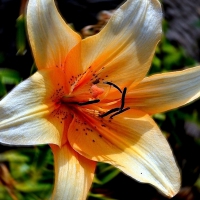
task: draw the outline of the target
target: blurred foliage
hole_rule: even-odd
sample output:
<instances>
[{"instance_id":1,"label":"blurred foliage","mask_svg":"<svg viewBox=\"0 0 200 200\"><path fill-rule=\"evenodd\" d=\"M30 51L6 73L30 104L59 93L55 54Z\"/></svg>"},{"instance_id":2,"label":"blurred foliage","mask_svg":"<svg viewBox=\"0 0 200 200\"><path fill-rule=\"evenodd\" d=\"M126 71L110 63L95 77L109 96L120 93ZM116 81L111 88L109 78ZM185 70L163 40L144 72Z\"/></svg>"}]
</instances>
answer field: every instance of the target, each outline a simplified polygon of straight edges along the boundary
<instances>
[{"instance_id":1,"label":"blurred foliage","mask_svg":"<svg viewBox=\"0 0 200 200\"><path fill-rule=\"evenodd\" d=\"M15 148L5 151L0 154L0 164L1 162L0 169L0 199L3 200L19 199L30 200L49 199L52 191L53 181L53 159L52 154L48 146L39 146L41 147L21 148Z\"/></svg>"},{"instance_id":2,"label":"blurred foliage","mask_svg":"<svg viewBox=\"0 0 200 200\"><path fill-rule=\"evenodd\" d=\"M49 147L47 145L34 147L19 147L1 146L0 153L0 200L41 200L49 199L52 192L54 179L53 162L53 156ZM198 106L199 101L184 107L165 113L157 114L153 116L166 137L169 141L176 158L182 174L182 188L180 192L174 199L196 200L200 198L200 161L199 157L200 149L200 119ZM162 200L167 199L158 193L155 189L148 185L138 183L122 173L117 169L107 164L99 163L97 167L96 173L92 187L88 197L89 200L95 199L104 200L112 200L116 199L121 200L131 199ZM157 48L149 74L177 70L196 65L196 61L190 57L186 55L185 50L180 46L174 46L166 38L164 33L162 40ZM33 74L36 70L33 60L28 58L30 65L28 66L7 67L6 62L7 57L5 51L1 47L0 52L0 98L5 95L15 86L26 77L22 72L23 68L28 68L29 74ZM25 60L30 53L25 32L25 19L23 14L16 18L15 47L17 59ZM163 19L163 29L165 33L168 28L168 22Z\"/></svg>"},{"instance_id":3,"label":"blurred foliage","mask_svg":"<svg viewBox=\"0 0 200 200\"><path fill-rule=\"evenodd\" d=\"M16 22L16 26L17 30L16 35L16 45L18 52L17 50L17 54L22 55L24 55L26 52L26 38L25 23L25 19L24 15L20 15L17 19Z\"/></svg>"}]
</instances>

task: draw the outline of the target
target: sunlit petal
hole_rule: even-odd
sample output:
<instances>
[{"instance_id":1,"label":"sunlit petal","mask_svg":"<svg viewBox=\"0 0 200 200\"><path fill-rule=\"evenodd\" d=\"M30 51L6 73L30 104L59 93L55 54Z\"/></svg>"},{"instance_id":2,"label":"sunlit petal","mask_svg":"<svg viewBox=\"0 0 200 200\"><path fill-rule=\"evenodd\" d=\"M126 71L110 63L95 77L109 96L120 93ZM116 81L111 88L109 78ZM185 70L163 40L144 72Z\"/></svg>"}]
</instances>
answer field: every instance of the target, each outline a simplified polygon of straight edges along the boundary
<instances>
[{"instance_id":1,"label":"sunlit petal","mask_svg":"<svg viewBox=\"0 0 200 200\"><path fill-rule=\"evenodd\" d=\"M67 25L59 14L55 5L54 0L30 0L28 4L27 13L27 26L29 38L36 64L39 69L43 68L52 67L62 67L64 63L67 54L80 40L80 36L77 34Z\"/></svg>"},{"instance_id":2,"label":"sunlit petal","mask_svg":"<svg viewBox=\"0 0 200 200\"><path fill-rule=\"evenodd\" d=\"M81 51L81 44L79 43L73 48L72 49L67 55L64 65L65 77L67 81L66 88L67 86L67 91L70 93L73 89L76 84L80 78L80 75L82 75L83 71L81 64L81 55L80 57Z\"/></svg>"},{"instance_id":3,"label":"sunlit petal","mask_svg":"<svg viewBox=\"0 0 200 200\"><path fill-rule=\"evenodd\" d=\"M54 190L52 198L54 200L82 200L86 199L87 195L88 192L91 186L94 174L96 163L93 161L87 159L82 156L74 151L70 146L70 145L67 144L60 148L54 145L51 145L54 154L55 172L55 183Z\"/></svg>"},{"instance_id":4,"label":"sunlit petal","mask_svg":"<svg viewBox=\"0 0 200 200\"><path fill-rule=\"evenodd\" d=\"M0 142L7 144L20 145L43 144L47 143L51 143L60 145L63 129L62 121L61 120L62 114L58 117L56 113L61 109L56 103L57 98L61 95L63 90L62 86L64 83L64 78L60 70L53 68L54 69L41 70L26 80L21 83L15 88L4 98L0 102L0 136Z\"/></svg>"},{"instance_id":5,"label":"sunlit petal","mask_svg":"<svg viewBox=\"0 0 200 200\"><path fill-rule=\"evenodd\" d=\"M160 4L155 0L129 0L116 11L104 29L97 35L84 39L82 43L82 57L84 70L91 66L92 66L91 70L97 74L98 74L98 78L111 81L122 87L132 84L137 84L146 74L149 69L156 46L161 36L161 22L162 16Z\"/></svg>"},{"instance_id":6,"label":"sunlit petal","mask_svg":"<svg viewBox=\"0 0 200 200\"><path fill-rule=\"evenodd\" d=\"M200 66L194 67L186 70L180 71L161 74L151 76L144 79L143 81L130 91L128 92L126 100L126 105L136 109L142 110L151 114L162 112L179 107L180 106L190 102L194 100L200 96Z\"/></svg>"},{"instance_id":7,"label":"sunlit petal","mask_svg":"<svg viewBox=\"0 0 200 200\"><path fill-rule=\"evenodd\" d=\"M166 140L152 119L148 115L136 110L129 110L113 118L112 120L107 117L103 118L99 123L94 117L85 116L82 120L78 115L71 124L68 134L69 134L69 142L74 149L86 157L90 159L109 163L120 169L130 176L141 182L152 184L165 194L171 197L175 195L178 191L180 186L180 175L170 148Z\"/></svg>"}]
</instances>

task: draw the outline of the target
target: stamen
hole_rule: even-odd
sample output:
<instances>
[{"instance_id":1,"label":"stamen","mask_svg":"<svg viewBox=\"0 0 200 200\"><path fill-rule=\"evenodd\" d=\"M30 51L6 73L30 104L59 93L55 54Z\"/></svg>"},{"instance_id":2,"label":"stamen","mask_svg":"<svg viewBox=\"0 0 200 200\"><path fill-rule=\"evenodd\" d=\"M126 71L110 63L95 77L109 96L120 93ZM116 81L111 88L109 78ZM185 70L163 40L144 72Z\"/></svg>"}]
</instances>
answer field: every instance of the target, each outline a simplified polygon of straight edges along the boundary
<instances>
[{"instance_id":1,"label":"stamen","mask_svg":"<svg viewBox=\"0 0 200 200\"><path fill-rule=\"evenodd\" d=\"M100 102L100 100L98 99L94 99L96 100L93 100L85 102L66 102L69 104L75 104L81 106L92 104Z\"/></svg>"},{"instance_id":2,"label":"stamen","mask_svg":"<svg viewBox=\"0 0 200 200\"><path fill-rule=\"evenodd\" d=\"M110 116L110 120L111 119L115 116L124 112L130 109L130 107L128 107L124 109L121 109L117 112Z\"/></svg>"},{"instance_id":3,"label":"stamen","mask_svg":"<svg viewBox=\"0 0 200 200\"><path fill-rule=\"evenodd\" d=\"M106 81L102 83L107 84L114 87L121 92L119 93L122 93L122 91L118 86L111 82Z\"/></svg>"},{"instance_id":4,"label":"stamen","mask_svg":"<svg viewBox=\"0 0 200 200\"><path fill-rule=\"evenodd\" d=\"M127 89L126 86L123 90L123 93L119 87L111 82L103 82L106 84L114 86L116 88L122 93L121 104L120 108L114 108L101 115L99 115L99 117L103 117L102 118L109 115L109 114L113 113L115 113L111 115L110 118L111 119L115 116L126 111L130 109L130 107L124 108L125 102L125 97Z\"/></svg>"},{"instance_id":5,"label":"stamen","mask_svg":"<svg viewBox=\"0 0 200 200\"><path fill-rule=\"evenodd\" d=\"M105 117L114 112L119 111L119 108L114 108L110 110L103 114L102 114L98 116L102 118Z\"/></svg>"},{"instance_id":6,"label":"stamen","mask_svg":"<svg viewBox=\"0 0 200 200\"><path fill-rule=\"evenodd\" d=\"M121 108L121 111L124 107L125 101L125 97L127 89L126 87L125 87L122 93L121 106L120 110Z\"/></svg>"},{"instance_id":7,"label":"stamen","mask_svg":"<svg viewBox=\"0 0 200 200\"><path fill-rule=\"evenodd\" d=\"M96 103L100 102L100 100L98 99L94 99L96 100L93 100L85 102L75 102L73 103L80 105L78 106L82 106Z\"/></svg>"}]
</instances>

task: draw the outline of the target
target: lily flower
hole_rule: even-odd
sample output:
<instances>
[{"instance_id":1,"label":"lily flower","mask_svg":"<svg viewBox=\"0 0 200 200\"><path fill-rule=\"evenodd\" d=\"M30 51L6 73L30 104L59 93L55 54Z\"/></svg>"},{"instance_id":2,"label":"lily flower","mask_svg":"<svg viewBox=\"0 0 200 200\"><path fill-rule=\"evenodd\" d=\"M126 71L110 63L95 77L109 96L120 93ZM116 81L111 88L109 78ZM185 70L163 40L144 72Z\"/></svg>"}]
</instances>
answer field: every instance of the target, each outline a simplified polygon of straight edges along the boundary
<instances>
[{"instance_id":1,"label":"lily flower","mask_svg":"<svg viewBox=\"0 0 200 200\"><path fill-rule=\"evenodd\" d=\"M58 12L53 0L30 0L27 7L27 29L33 54L38 71L29 78L21 83L0 101L0 140L1 144L18 145L32 145L49 144L54 154L55 170L55 184L52 199L59 200L67 199L72 200L85 199L93 181L96 162L103 162L111 164L141 183L148 183L154 186L164 194L170 197L174 196L180 189L180 173L167 141L151 116L152 114L176 108L192 101L200 96L200 66L176 72L167 73L146 77L152 61L156 46L160 39L162 32L161 27L162 13L160 3L156 0L127 0L122 6L117 9L105 27L96 35L83 39L66 24Z\"/></svg>"}]
</instances>

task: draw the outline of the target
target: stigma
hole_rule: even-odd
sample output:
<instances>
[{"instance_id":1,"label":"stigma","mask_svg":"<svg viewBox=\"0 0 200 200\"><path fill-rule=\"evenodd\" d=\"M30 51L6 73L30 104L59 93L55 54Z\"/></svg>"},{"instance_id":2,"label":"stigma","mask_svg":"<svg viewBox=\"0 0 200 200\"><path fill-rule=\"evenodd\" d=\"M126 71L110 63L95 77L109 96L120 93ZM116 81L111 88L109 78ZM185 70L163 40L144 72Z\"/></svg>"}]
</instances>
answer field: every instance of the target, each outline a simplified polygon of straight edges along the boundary
<instances>
[{"instance_id":1,"label":"stigma","mask_svg":"<svg viewBox=\"0 0 200 200\"><path fill-rule=\"evenodd\" d=\"M104 93L104 89L103 88L99 88L96 84L93 84L90 89L92 94L92 97L95 98L96 98L103 93Z\"/></svg>"}]
</instances>

